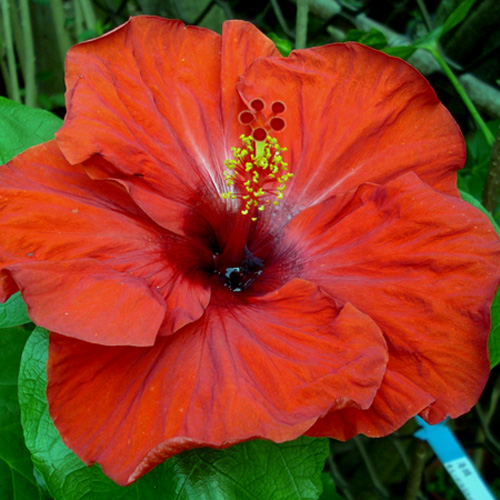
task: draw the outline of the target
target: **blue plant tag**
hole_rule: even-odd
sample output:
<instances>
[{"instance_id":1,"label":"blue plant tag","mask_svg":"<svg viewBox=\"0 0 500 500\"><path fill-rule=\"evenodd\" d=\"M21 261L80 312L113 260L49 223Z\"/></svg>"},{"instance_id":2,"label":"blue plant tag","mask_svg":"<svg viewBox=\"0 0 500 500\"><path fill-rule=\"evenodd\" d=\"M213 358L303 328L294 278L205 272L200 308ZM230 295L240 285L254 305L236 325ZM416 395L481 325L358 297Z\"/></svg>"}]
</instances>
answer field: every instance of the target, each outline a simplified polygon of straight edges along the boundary
<instances>
[{"instance_id":1,"label":"blue plant tag","mask_svg":"<svg viewBox=\"0 0 500 500\"><path fill-rule=\"evenodd\" d=\"M424 420L417 416L416 419L418 423L422 428L415 432L415 436L420 439L427 441L432 448L467 500L496 500L451 430L446 426L446 420L435 425L429 425Z\"/></svg>"}]
</instances>

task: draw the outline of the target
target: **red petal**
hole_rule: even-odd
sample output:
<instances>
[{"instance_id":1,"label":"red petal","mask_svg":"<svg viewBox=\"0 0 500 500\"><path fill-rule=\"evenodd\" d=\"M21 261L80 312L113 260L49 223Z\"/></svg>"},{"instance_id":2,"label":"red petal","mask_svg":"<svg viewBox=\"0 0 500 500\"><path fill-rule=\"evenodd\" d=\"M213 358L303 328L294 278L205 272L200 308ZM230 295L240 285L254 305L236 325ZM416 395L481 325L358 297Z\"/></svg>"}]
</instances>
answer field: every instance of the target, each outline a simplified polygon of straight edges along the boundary
<instances>
[{"instance_id":1,"label":"red petal","mask_svg":"<svg viewBox=\"0 0 500 500\"><path fill-rule=\"evenodd\" d=\"M295 280L275 292L243 303L223 288L203 319L186 327L173 336L160 340L152 348L104 347L52 335L50 343L48 399L52 416L65 442L87 463L98 462L112 479L121 484L128 484L171 455L199 446L225 447L238 442L260 437L282 442L300 435L330 409L353 405L366 408L370 405L383 377L387 358L386 347L378 329L370 319L348 304L339 312L333 301L311 283Z\"/></svg>"},{"instance_id":2,"label":"red petal","mask_svg":"<svg viewBox=\"0 0 500 500\"><path fill-rule=\"evenodd\" d=\"M4 302L12 295L19 291L19 288L15 282L12 278L9 272L4 270L0 270L0 303Z\"/></svg>"},{"instance_id":3,"label":"red petal","mask_svg":"<svg viewBox=\"0 0 500 500\"><path fill-rule=\"evenodd\" d=\"M70 163L82 162L97 154L109 162L114 178L126 180L135 199L152 218L168 229L173 220L168 216L173 201L183 202L199 198L199 186L214 192L214 176L225 159L224 145L220 111L220 36L208 30L196 27L187 27L181 22L146 16L138 16L101 38L77 45L68 52L66 73L68 110L64 125L57 135L58 144ZM162 197L149 198L144 192L145 186L148 191L160 192L168 199L162 205ZM98 176L99 166L94 164L94 174Z\"/></svg>"},{"instance_id":4,"label":"red petal","mask_svg":"<svg viewBox=\"0 0 500 500\"><path fill-rule=\"evenodd\" d=\"M391 433L433 402L433 398L405 377L391 370L387 370L381 386L370 408L365 410L354 408L346 408L331 412L316 422L306 434L310 436L321 437L330 437L344 441L358 434L363 434L370 437L381 437Z\"/></svg>"},{"instance_id":5,"label":"red petal","mask_svg":"<svg viewBox=\"0 0 500 500\"><path fill-rule=\"evenodd\" d=\"M67 262L33 262L10 267L11 274L20 287L23 297L27 304L30 317L36 324L74 338L105 345L124 345L147 346L153 344L164 317L166 309L164 299L157 293L153 292L146 282L123 273L119 273L94 260L86 259L79 261L74 260Z\"/></svg>"},{"instance_id":6,"label":"red petal","mask_svg":"<svg viewBox=\"0 0 500 500\"><path fill-rule=\"evenodd\" d=\"M281 146L290 149L284 156L295 176L287 188L287 195L295 209L313 204L333 194L350 190L365 182L382 183L412 169L426 182L439 190L457 195L455 171L463 166L465 159L465 147L459 128L445 108L441 105L429 83L413 68L403 61L356 43L346 43L295 51L287 58L267 58L257 60L250 68L239 87L241 93L247 102L256 97L263 98L266 102L283 101L288 109L282 114L288 125L284 131L276 134Z\"/></svg>"},{"instance_id":7,"label":"red petal","mask_svg":"<svg viewBox=\"0 0 500 500\"><path fill-rule=\"evenodd\" d=\"M59 151L53 141L26 151L0 170L0 222L2 226L1 262L3 268L10 270L29 306L32 319L48 329L89 341L110 344L151 345L162 322L164 334L170 333L201 316L209 300L210 292L206 278L194 271L204 257L195 239L189 244L175 239L145 216L123 189L113 183L91 181L80 166L70 166ZM10 282L7 292L15 291ZM94 305L88 298L94 293ZM127 283L126 292L122 283Z\"/></svg>"},{"instance_id":8,"label":"red petal","mask_svg":"<svg viewBox=\"0 0 500 500\"><path fill-rule=\"evenodd\" d=\"M283 255L295 255L294 265L299 275L318 284L340 302L349 302L372 318L381 329L388 343L390 355L388 367L400 374L438 401L424 414L432 423L449 416L455 417L468 411L476 402L488 377L489 370L487 340L490 324L489 308L498 284L500 249L499 240L485 215L454 196L441 195L421 182L416 175L409 173L378 188L367 186L357 192L328 200L299 214L286 229L282 247Z\"/></svg>"}]
</instances>

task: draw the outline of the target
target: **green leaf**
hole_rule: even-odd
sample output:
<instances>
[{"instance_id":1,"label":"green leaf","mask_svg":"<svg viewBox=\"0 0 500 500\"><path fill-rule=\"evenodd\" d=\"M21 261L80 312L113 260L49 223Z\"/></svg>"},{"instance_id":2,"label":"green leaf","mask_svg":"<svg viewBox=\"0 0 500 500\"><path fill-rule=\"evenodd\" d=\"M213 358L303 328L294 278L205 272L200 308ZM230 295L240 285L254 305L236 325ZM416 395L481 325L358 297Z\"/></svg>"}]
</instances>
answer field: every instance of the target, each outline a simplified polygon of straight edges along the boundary
<instances>
[{"instance_id":1,"label":"green leaf","mask_svg":"<svg viewBox=\"0 0 500 500\"><path fill-rule=\"evenodd\" d=\"M319 499L320 500L345 500L337 492L333 479L329 473L323 472L321 476L323 485L323 491Z\"/></svg>"},{"instance_id":2,"label":"green leaf","mask_svg":"<svg viewBox=\"0 0 500 500\"><path fill-rule=\"evenodd\" d=\"M27 313L27 308L19 292L9 298L7 302L0 304L0 328L8 328L25 324L30 323L31 321Z\"/></svg>"},{"instance_id":3,"label":"green leaf","mask_svg":"<svg viewBox=\"0 0 500 500\"><path fill-rule=\"evenodd\" d=\"M416 50L416 48L409 46L396 46L392 47L388 47L383 49L383 52L387 54L392 56L402 58L400 59L406 60L413 55L413 54Z\"/></svg>"},{"instance_id":4,"label":"green leaf","mask_svg":"<svg viewBox=\"0 0 500 500\"><path fill-rule=\"evenodd\" d=\"M492 327L489 338L489 345L490 363L491 369L500 363L500 291L497 291L491 307L491 317Z\"/></svg>"},{"instance_id":5,"label":"green leaf","mask_svg":"<svg viewBox=\"0 0 500 500\"><path fill-rule=\"evenodd\" d=\"M87 29L79 33L77 37L77 41L80 42L86 41L94 38L98 36L95 30L91 29Z\"/></svg>"},{"instance_id":6,"label":"green leaf","mask_svg":"<svg viewBox=\"0 0 500 500\"><path fill-rule=\"evenodd\" d=\"M460 191L460 194L463 200L466 201L483 212L489 219L498 235L500 236L500 227L495 220L490 212L482 205L480 201L470 194L466 192Z\"/></svg>"},{"instance_id":7,"label":"green leaf","mask_svg":"<svg viewBox=\"0 0 500 500\"><path fill-rule=\"evenodd\" d=\"M458 186L461 191L465 191L477 199L481 199L484 188L486 178L491 154L491 147L486 139L484 134L481 130L477 130L471 138L467 139L467 161L465 167L458 172ZM486 123L492 134L496 136L500 123L499 119Z\"/></svg>"},{"instance_id":8,"label":"green leaf","mask_svg":"<svg viewBox=\"0 0 500 500\"><path fill-rule=\"evenodd\" d=\"M386 36L381 32L374 28L367 32L360 30L355 29L349 30L344 41L355 41L371 47L377 49L381 49L387 47L388 44Z\"/></svg>"},{"instance_id":9,"label":"green leaf","mask_svg":"<svg viewBox=\"0 0 500 500\"><path fill-rule=\"evenodd\" d=\"M491 321L492 325L488 343L490 358L491 369L500 363L500 288L494 298L491 308ZM487 215L495 230L500 237L500 227L496 222L490 212L488 212L478 200L468 193L460 191L460 193L462 198L469 203L480 210Z\"/></svg>"},{"instance_id":10,"label":"green leaf","mask_svg":"<svg viewBox=\"0 0 500 500\"><path fill-rule=\"evenodd\" d=\"M166 497L185 500L195 499L206 500L216 499L227 500L237 499L270 500L277 498L285 500L300 500L318 499L322 489L320 474L329 451L328 440L302 437L296 440L278 445L269 441L257 440L234 446L224 450L199 449L186 452L167 461L167 465L176 475L175 486ZM182 487L182 495L177 494Z\"/></svg>"},{"instance_id":11,"label":"green leaf","mask_svg":"<svg viewBox=\"0 0 500 500\"><path fill-rule=\"evenodd\" d=\"M457 25L464 20L467 15L469 11L476 1L477 0L464 0L450 15L447 19L443 26L441 35L452 29Z\"/></svg>"},{"instance_id":12,"label":"green leaf","mask_svg":"<svg viewBox=\"0 0 500 500\"><path fill-rule=\"evenodd\" d=\"M286 57L289 55L293 48L293 46L292 42L288 39L284 39L279 37L276 33L272 32L267 34L267 35L275 44L277 48L281 54L282 55Z\"/></svg>"},{"instance_id":13,"label":"green leaf","mask_svg":"<svg viewBox=\"0 0 500 500\"><path fill-rule=\"evenodd\" d=\"M444 24L437 27L417 40L411 45L416 48L422 48L428 50L436 50L437 46L437 43L444 33L450 30L460 23L467 15L471 7L472 7L476 0L464 0L449 16Z\"/></svg>"},{"instance_id":14,"label":"green leaf","mask_svg":"<svg viewBox=\"0 0 500 500\"><path fill-rule=\"evenodd\" d=\"M438 26L438 27L427 33L419 38L413 42L411 46L415 48L422 48L428 50L436 47L439 39L443 33L443 26Z\"/></svg>"},{"instance_id":15,"label":"green leaf","mask_svg":"<svg viewBox=\"0 0 500 500\"><path fill-rule=\"evenodd\" d=\"M39 91L38 96L38 102L41 107L46 110L51 110L55 108L64 108L65 104L65 97L64 93L57 93L49 95Z\"/></svg>"},{"instance_id":16,"label":"green leaf","mask_svg":"<svg viewBox=\"0 0 500 500\"><path fill-rule=\"evenodd\" d=\"M26 329L18 327L0 330L0 469L0 498L12 500L30 500L43 498L44 494L37 484L33 471L33 465L28 451L24 443L23 432L20 419L20 411L17 394L18 390L17 380L22 350L30 332Z\"/></svg>"},{"instance_id":17,"label":"green leaf","mask_svg":"<svg viewBox=\"0 0 500 500\"><path fill-rule=\"evenodd\" d=\"M48 355L48 332L38 326L33 332L28 341L23 352L19 376L19 401L21 408L21 421L23 426L26 444L32 455L33 462L43 478L52 496L56 499L67 500L79 498L111 498L115 499L127 498L127 489L121 488L105 477L97 467L87 468L79 458L64 445L49 415L45 394L46 388L46 363Z\"/></svg>"},{"instance_id":18,"label":"green leaf","mask_svg":"<svg viewBox=\"0 0 500 500\"><path fill-rule=\"evenodd\" d=\"M188 451L169 459L132 485L125 487L117 486L103 474L98 466L86 467L63 443L49 416L45 395L48 334L41 328L36 328L27 343L22 358L19 379L19 396L26 443L32 454L34 463L42 475L52 496L57 500L72 500L83 499L102 500L117 499L152 500L160 497L172 500L271 500L276 498L294 500L318 499L322 488L320 474L329 451L328 440L303 437L291 442L279 444L261 440L247 442L222 450L204 448Z\"/></svg>"},{"instance_id":19,"label":"green leaf","mask_svg":"<svg viewBox=\"0 0 500 500\"><path fill-rule=\"evenodd\" d=\"M62 120L56 116L47 111L39 109L34 109L17 103L0 96L0 165L5 163L18 154L30 147L49 140L53 138L54 134L62 125Z\"/></svg>"}]
</instances>

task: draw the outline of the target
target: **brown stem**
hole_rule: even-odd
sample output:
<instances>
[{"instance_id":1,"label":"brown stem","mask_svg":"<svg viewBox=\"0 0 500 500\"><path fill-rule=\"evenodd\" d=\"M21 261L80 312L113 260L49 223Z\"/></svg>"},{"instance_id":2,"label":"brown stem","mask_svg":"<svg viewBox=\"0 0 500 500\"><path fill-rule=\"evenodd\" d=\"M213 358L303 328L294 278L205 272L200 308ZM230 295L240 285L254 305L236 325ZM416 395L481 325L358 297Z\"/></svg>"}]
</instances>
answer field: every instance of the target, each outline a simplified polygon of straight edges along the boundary
<instances>
[{"instance_id":1,"label":"brown stem","mask_svg":"<svg viewBox=\"0 0 500 500\"><path fill-rule=\"evenodd\" d=\"M493 146L484 190L482 198L482 203L485 208L492 213L494 213L500 191L500 127L497 136Z\"/></svg>"}]
</instances>

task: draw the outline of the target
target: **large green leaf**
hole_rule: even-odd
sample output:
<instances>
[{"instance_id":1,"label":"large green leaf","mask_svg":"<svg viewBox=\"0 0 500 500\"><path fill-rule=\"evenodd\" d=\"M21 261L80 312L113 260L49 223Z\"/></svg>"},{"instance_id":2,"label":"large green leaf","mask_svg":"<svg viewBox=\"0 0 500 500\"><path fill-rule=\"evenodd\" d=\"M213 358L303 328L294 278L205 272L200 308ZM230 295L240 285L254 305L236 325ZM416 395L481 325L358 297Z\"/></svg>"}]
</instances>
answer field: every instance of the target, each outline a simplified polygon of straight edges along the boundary
<instances>
[{"instance_id":1,"label":"large green leaf","mask_svg":"<svg viewBox=\"0 0 500 500\"><path fill-rule=\"evenodd\" d=\"M491 319L492 325L489 340L489 344L490 364L492 368L500 363L500 289L496 294L491 307ZM486 214L490 220L496 232L500 237L500 228L494 219L491 213L487 211L484 207L478 200L468 193L461 191L460 193L463 199L477 208Z\"/></svg>"},{"instance_id":2,"label":"large green leaf","mask_svg":"<svg viewBox=\"0 0 500 500\"><path fill-rule=\"evenodd\" d=\"M0 328L8 328L25 324L31 321L27 313L27 307L22 298L19 292L9 298L9 300L4 303L0 304Z\"/></svg>"},{"instance_id":3,"label":"large green leaf","mask_svg":"<svg viewBox=\"0 0 500 500\"><path fill-rule=\"evenodd\" d=\"M234 446L224 450L200 449L189 451L168 460L132 485L127 487L119 487L106 477L97 466L87 468L62 442L49 416L45 395L48 336L45 330L36 328L27 343L23 354L19 378L19 393L26 443L32 454L34 463L43 476L51 494L57 500L91 499L95 500L124 499L138 499L145 500L161 498L172 500L269 500L277 498L284 500L295 500L318 499L321 492L321 472L329 449L327 440L304 437L294 441L278 445L267 441L253 441Z\"/></svg>"},{"instance_id":4,"label":"large green leaf","mask_svg":"<svg viewBox=\"0 0 500 500\"><path fill-rule=\"evenodd\" d=\"M0 96L0 165L6 163L13 157L28 148L51 139L62 124L62 120L51 113L40 109L34 109L15 102Z\"/></svg>"},{"instance_id":5,"label":"large green leaf","mask_svg":"<svg viewBox=\"0 0 500 500\"><path fill-rule=\"evenodd\" d=\"M0 329L0 366L2 367L0 389L0 498L7 500L30 500L43 498L43 492L39 487L33 473L33 465L28 450L24 444L23 433L20 420L20 410L17 395L18 388L17 382L21 353L30 332L24 328Z\"/></svg>"}]
</instances>

